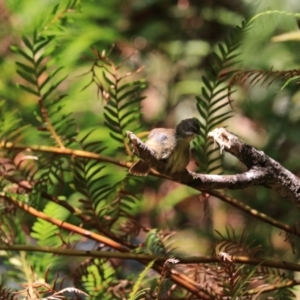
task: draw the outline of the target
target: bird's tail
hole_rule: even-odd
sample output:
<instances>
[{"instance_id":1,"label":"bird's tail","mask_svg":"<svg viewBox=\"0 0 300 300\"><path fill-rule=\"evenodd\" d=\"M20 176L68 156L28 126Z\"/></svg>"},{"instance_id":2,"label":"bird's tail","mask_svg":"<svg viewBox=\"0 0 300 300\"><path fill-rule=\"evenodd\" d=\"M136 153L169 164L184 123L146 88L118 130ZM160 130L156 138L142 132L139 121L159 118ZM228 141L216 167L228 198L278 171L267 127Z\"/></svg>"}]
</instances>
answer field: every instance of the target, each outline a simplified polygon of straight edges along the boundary
<instances>
[{"instance_id":1,"label":"bird's tail","mask_svg":"<svg viewBox=\"0 0 300 300\"><path fill-rule=\"evenodd\" d=\"M147 176L150 170L150 166L144 161L142 160L138 160L137 162L133 164L131 168L129 169L129 173L134 175L137 176Z\"/></svg>"}]
</instances>

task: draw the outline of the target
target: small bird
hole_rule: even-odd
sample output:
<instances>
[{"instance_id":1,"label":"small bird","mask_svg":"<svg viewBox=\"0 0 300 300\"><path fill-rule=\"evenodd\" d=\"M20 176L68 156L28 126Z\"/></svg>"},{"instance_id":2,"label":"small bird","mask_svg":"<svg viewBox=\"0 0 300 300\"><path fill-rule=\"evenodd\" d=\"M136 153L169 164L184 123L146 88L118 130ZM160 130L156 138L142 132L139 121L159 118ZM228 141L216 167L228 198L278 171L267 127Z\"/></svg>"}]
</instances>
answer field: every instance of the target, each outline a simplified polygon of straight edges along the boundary
<instances>
[{"instance_id":1,"label":"small bird","mask_svg":"<svg viewBox=\"0 0 300 300\"><path fill-rule=\"evenodd\" d=\"M161 166L158 171L171 175L177 173L186 172L186 167L190 160L190 141L200 134L200 122L195 118L190 118L181 121L177 126L176 129L158 128L153 129L149 134L145 145L153 151L154 155L158 161L161 161ZM151 166L148 162L140 159L129 169L129 173L138 176L145 176L149 173Z\"/></svg>"}]
</instances>

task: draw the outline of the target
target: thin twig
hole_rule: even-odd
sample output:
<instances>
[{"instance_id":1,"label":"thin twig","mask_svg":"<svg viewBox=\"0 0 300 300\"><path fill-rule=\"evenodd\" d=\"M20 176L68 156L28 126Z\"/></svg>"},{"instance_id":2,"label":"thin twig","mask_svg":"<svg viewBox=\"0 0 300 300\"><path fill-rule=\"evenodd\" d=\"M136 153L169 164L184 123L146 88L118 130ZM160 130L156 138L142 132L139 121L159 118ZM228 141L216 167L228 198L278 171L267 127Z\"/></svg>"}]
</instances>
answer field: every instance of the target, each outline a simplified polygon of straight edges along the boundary
<instances>
[{"instance_id":1,"label":"thin twig","mask_svg":"<svg viewBox=\"0 0 300 300\"><path fill-rule=\"evenodd\" d=\"M55 248L46 246L20 245L0 245L0 250L13 251L40 252L50 253L60 255L71 256L84 257L111 258L131 260L135 260L143 262L148 262L153 260L164 263L171 257L165 256L154 255L146 254L140 254L129 252L96 251L68 249ZM240 264L247 265L262 266L277 269L287 270L296 272L300 272L300 265L294 263L283 261L268 260L251 258L244 256L232 256L231 258L235 263ZM200 256L198 257L176 257L180 261L176 264L199 264L216 263L220 263L220 258L215 256Z\"/></svg>"}]
</instances>

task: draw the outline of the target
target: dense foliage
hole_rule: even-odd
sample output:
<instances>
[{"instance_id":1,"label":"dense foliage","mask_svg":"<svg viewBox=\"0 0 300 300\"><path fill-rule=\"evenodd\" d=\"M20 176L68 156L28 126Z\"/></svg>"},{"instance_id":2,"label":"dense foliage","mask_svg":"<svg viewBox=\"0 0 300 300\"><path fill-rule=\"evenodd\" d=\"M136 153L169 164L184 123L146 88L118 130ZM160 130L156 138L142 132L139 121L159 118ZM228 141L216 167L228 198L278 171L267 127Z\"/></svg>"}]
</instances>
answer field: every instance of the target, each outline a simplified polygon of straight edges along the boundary
<instances>
[{"instance_id":1,"label":"dense foliage","mask_svg":"<svg viewBox=\"0 0 300 300\"><path fill-rule=\"evenodd\" d=\"M111 1L101 4L94 1L11 1L0 2L1 25L0 70L0 138L1 142L0 219L1 278L0 299L268 299L296 299L298 293L294 287L300 284L294 273L299 270L299 213L292 204L262 187L254 187L239 191L226 191L226 204L207 191L199 191L158 174L143 178L130 175L127 170L136 159L126 133L130 130L142 139L153 126L174 127L182 118L197 117L201 124L201 134L192 144L193 159L188 169L207 174L237 174L245 168L233 158L223 155L208 134L214 128L224 126L249 143L261 149L295 174L299 174L300 120L298 82L300 73L298 53L297 6L291 11L271 1L268 7L253 6L245 1L221 1L213 5L208 1Z\"/></svg>"}]
</instances>

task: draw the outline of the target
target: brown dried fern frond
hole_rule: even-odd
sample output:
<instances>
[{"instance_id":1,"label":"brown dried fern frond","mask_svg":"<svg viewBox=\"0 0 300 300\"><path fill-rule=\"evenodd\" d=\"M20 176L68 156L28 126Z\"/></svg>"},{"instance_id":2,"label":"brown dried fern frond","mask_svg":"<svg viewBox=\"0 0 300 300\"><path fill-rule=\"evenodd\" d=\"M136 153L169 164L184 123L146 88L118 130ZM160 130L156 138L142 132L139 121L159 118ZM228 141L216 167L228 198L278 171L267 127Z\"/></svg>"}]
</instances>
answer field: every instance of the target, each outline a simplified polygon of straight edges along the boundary
<instances>
[{"instance_id":1,"label":"brown dried fern frond","mask_svg":"<svg viewBox=\"0 0 300 300\"><path fill-rule=\"evenodd\" d=\"M232 101L231 97L232 91L232 87L237 84L244 85L247 81L251 85L255 85L259 84L264 87L268 88L274 81L278 80L287 81L291 79L300 78L300 69L295 69L283 71L275 71L271 68L270 70L238 70L231 78L229 82L228 89L228 97L230 101ZM299 84L300 80L296 83Z\"/></svg>"},{"instance_id":2,"label":"brown dried fern frond","mask_svg":"<svg viewBox=\"0 0 300 300\"><path fill-rule=\"evenodd\" d=\"M179 269L190 278L198 284L199 288L205 291L215 299L222 299L223 291L223 275L223 270L221 270L218 264L191 264L187 265L180 265Z\"/></svg>"},{"instance_id":3,"label":"brown dried fern frond","mask_svg":"<svg viewBox=\"0 0 300 300\"><path fill-rule=\"evenodd\" d=\"M16 297L15 292L1 284L0 287L0 300L17 300L17 295Z\"/></svg>"},{"instance_id":4,"label":"brown dried fern frond","mask_svg":"<svg viewBox=\"0 0 300 300\"><path fill-rule=\"evenodd\" d=\"M220 236L221 240L216 242L214 249L214 254L219 256L221 252L229 255L230 256L234 255L237 256L242 256L255 257L257 253L260 249L260 246L252 246L254 239L250 243L248 234L245 229L242 232L238 237L232 227L226 227L226 236L220 233L219 231L215 230L218 235Z\"/></svg>"}]
</instances>

